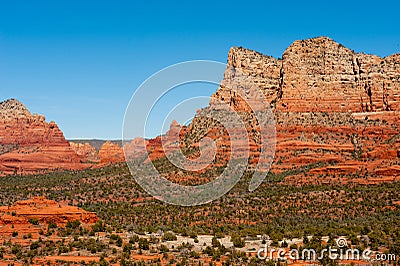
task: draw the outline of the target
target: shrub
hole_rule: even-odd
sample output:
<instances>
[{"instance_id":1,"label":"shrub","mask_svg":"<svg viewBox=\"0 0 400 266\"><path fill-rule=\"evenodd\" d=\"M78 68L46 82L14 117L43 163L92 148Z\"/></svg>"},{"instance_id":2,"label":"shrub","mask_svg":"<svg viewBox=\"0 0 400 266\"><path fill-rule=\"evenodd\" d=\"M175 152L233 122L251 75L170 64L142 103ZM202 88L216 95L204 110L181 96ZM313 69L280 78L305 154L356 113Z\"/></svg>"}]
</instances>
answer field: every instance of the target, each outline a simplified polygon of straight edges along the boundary
<instances>
[{"instance_id":1,"label":"shrub","mask_svg":"<svg viewBox=\"0 0 400 266\"><path fill-rule=\"evenodd\" d=\"M133 235L129 240L129 243L134 244L139 241L139 237L137 235Z\"/></svg>"},{"instance_id":2,"label":"shrub","mask_svg":"<svg viewBox=\"0 0 400 266\"><path fill-rule=\"evenodd\" d=\"M74 229L78 229L80 225L80 221L79 220L75 220L73 221L68 221L66 225L66 228Z\"/></svg>"},{"instance_id":3,"label":"shrub","mask_svg":"<svg viewBox=\"0 0 400 266\"><path fill-rule=\"evenodd\" d=\"M149 244L148 240L144 238L140 238L138 242L139 248L140 249L145 250L149 250Z\"/></svg>"},{"instance_id":4,"label":"shrub","mask_svg":"<svg viewBox=\"0 0 400 266\"><path fill-rule=\"evenodd\" d=\"M57 224L53 221L51 221L48 225L48 231L49 229L53 229L57 228Z\"/></svg>"},{"instance_id":5,"label":"shrub","mask_svg":"<svg viewBox=\"0 0 400 266\"><path fill-rule=\"evenodd\" d=\"M220 247L220 245L221 245L216 236L215 235L212 239L212 246L215 247Z\"/></svg>"},{"instance_id":6,"label":"shrub","mask_svg":"<svg viewBox=\"0 0 400 266\"><path fill-rule=\"evenodd\" d=\"M133 250L133 247L131 243L126 243L128 244L124 245L123 250L124 253L130 253L131 250Z\"/></svg>"},{"instance_id":7,"label":"shrub","mask_svg":"<svg viewBox=\"0 0 400 266\"><path fill-rule=\"evenodd\" d=\"M96 222L92 227L92 231L95 232L104 232L105 230L105 224L103 222L99 220L99 221Z\"/></svg>"},{"instance_id":8,"label":"shrub","mask_svg":"<svg viewBox=\"0 0 400 266\"><path fill-rule=\"evenodd\" d=\"M176 241L177 239L176 235L174 233L170 232L167 232L163 235L162 240L165 241Z\"/></svg>"},{"instance_id":9,"label":"shrub","mask_svg":"<svg viewBox=\"0 0 400 266\"><path fill-rule=\"evenodd\" d=\"M237 233L233 233L231 236L231 242L233 243L234 247L240 248L245 246L245 242L244 241Z\"/></svg>"},{"instance_id":10,"label":"shrub","mask_svg":"<svg viewBox=\"0 0 400 266\"><path fill-rule=\"evenodd\" d=\"M22 248L22 246L18 244L16 244L12 246L11 250L12 254L16 254L21 252Z\"/></svg>"},{"instance_id":11,"label":"shrub","mask_svg":"<svg viewBox=\"0 0 400 266\"><path fill-rule=\"evenodd\" d=\"M121 237L119 235L113 234L110 237L110 243L114 243L119 247L123 246L122 245L122 241L123 242Z\"/></svg>"},{"instance_id":12,"label":"shrub","mask_svg":"<svg viewBox=\"0 0 400 266\"><path fill-rule=\"evenodd\" d=\"M34 250L38 249L40 245L38 241L34 241L36 242L31 243L30 248L30 250Z\"/></svg>"},{"instance_id":13,"label":"shrub","mask_svg":"<svg viewBox=\"0 0 400 266\"><path fill-rule=\"evenodd\" d=\"M169 252L169 249L166 245L162 244L161 244L158 249L159 249L160 252L163 253Z\"/></svg>"},{"instance_id":14,"label":"shrub","mask_svg":"<svg viewBox=\"0 0 400 266\"><path fill-rule=\"evenodd\" d=\"M222 238L226 237L224 236L226 235L222 232L218 231L219 232L215 232L214 236L219 239Z\"/></svg>"},{"instance_id":15,"label":"shrub","mask_svg":"<svg viewBox=\"0 0 400 266\"><path fill-rule=\"evenodd\" d=\"M33 225L39 225L39 220L36 218L30 218L28 219L29 223L31 223Z\"/></svg>"}]
</instances>

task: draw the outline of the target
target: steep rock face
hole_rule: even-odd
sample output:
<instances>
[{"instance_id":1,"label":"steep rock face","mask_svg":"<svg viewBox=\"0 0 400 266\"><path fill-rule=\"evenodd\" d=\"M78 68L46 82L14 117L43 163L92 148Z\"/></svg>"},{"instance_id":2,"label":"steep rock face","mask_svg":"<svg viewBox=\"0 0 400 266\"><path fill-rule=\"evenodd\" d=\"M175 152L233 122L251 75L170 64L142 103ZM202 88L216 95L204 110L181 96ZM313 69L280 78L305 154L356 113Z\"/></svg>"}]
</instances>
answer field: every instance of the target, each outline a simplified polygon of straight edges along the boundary
<instances>
[{"instance_id":1,"label":"steep rock face","mask_svg":"<svg viewBox=\"0 0 400 266\"><path fill-rule=\"evenodd\" d=\"M16 173L25 174L57 169L81 169L85 167L80 158L71 148L57 124L53 122L47 123L44 116L34 114L33 116L24 105L15 99L11 99L0 103L0 175Z\"/></svg>"},{"instance_id":2,"label":"steep rock face","mask_svg":"<svg viewBox=\"0 0 400 266\"><path fill-rule=\"evenodd\" d=\"M121 162L125 160L124 157L124 153L122 148L117 144L112 143L108 141L103 144L98 153L98 157L100 158L100 162L103 163L112 163Z\"/></svg>"},{"instance_id":3,"label":"steep rock face","mask_svg":"<svg viewBox=\"0 0 400 266\"><path fill-rule=\"evenodd\" d=\"M303 41L297 41L287 48L283 55L283 97L281 107L286 107L287 110L304 112L309 111L356 111L356 105L358 104L357 109L360 109L360 102L361 92L355 83L354 52L327 38L317 38Z\"/></svg>"},{"instance_id":4,"label":"steep rock face","mask_svg":"<svg viewBox=\"0 0 400 266\"><path fill-rule=\"evenodd\" d=\"M396 56L386 58L354 52L328 38L321 37L313 39L294 42L283 54L283 71L284 75L282 107L289 111L315 111L330 112L334 111L345 112L366 112L399 110L400 72L400 62Z\"/></svg>"},{"instance_id":5,"label":"steep rock face","mask_svg":"<svg viewBox=\"0 0 400 266\"><path fill-rule=\"evenodd\" d=\"M368 112L400 110L400 55L398 54L383 58L373 55L357 53L326 37L320 37L311 39L296 41L286 49L281 59L276 59L247 49L234 47L228 53L228 66L234 67L236 71L249 76L253 81L264 93L268 101L279 110L293 112L310 112L314 111L327 112ZM241 102L223 81L212 98L231 103Z\"/></svg>"},{"instance_id":6,"label":"steep rock face","mask_svg":"<svg viewBox=\"0 0 400 266\"><path fill-rule=\"evenodd\" d=\"M250 89L243 86L237 80L250 78L252 84L258 87L264 94L267 101L271 103L275 102L281 97L282 75L282 60L276 59L272 57L263 55L257 52L240 47L232 47L228 54L228 66L224 74L224 79L221 83L218 89L213 95L210 102L211 105L216 104L216 100L228 103L229 105L234 107L238 111L249 111L249 109L245 106L243 97L238 97L237 93L231 89L234 85L242 96L250 98L254 97L255 89Z\"/></svg>"}]
</instances>

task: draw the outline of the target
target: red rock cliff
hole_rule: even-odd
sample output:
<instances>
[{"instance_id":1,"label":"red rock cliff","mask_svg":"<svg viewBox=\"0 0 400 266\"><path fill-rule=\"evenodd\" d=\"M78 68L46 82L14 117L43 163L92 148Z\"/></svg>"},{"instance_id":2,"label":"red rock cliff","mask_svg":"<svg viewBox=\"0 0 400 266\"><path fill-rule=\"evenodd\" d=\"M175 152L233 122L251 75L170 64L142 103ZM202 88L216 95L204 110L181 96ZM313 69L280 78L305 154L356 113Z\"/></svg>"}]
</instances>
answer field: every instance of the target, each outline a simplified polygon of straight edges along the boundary
<instances>
[{"instance_id":1,"label":"red rock cliff","mask_svg":"<svg viewBox=\"0 0 400 266\"><path fill-rule=\"evenodd\" d=\"M368 112L400 110L400 54L393 55L385 58L361 53L357 53L326 37L320 37L311 39L296 41L286 49L281 59L276 59L247 49L235 47L230 50L228 56L228 65L251 77L253 82L262 89L269 102L276 106L278 110L294 112ZM223 81L213 98L236 103L240 101Z\"/></svg>"}]
</instances>

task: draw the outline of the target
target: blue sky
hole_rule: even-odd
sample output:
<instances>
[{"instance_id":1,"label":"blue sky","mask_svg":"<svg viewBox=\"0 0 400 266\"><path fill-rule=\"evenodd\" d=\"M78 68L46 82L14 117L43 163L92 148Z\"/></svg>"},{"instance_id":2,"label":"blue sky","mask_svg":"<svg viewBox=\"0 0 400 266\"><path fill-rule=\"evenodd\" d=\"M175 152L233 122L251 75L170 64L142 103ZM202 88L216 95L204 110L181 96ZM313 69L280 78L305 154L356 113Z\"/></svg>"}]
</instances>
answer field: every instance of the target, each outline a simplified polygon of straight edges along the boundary
<instances>
[{"instance_id":1,"label":"blue sky","mask_svg":"<svg viewBox=\"0 0 400 266\"><path fill-rule=\"evenodd\" d=\"M398 16L400 5L397 1L262 1L258 2L248 1L184 1L180 2L166 1L38 1L24 1L0 0L0 101L11 97L19 99L33 112L44 114L48 120L55 120L67 138L96 138L121 139L124 111L134 91L144 80L157 71L172 64L193 59L206 59L226 62L227 52L231 46L242 46L267 54L279 57L287 46L295 40L324 35L330 37L352 49L385 56L400 52L400 30ZM200 94L210 95L217 87L205 86ZM198 108L194 105L193 112Z\"/></svg>"}]
</instances>

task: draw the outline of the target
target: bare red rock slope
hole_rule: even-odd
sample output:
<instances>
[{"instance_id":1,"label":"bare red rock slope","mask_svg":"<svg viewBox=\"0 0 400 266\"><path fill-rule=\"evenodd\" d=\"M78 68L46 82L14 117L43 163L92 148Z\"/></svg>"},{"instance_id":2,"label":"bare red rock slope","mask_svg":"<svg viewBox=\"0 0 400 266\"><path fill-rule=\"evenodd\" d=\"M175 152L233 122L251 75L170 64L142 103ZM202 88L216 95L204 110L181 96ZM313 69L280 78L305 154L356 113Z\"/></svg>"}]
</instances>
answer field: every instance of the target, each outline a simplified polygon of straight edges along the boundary
<instances>
[{"instance_id":1,"label":"bare red rock slope","mask_svg":"<svg viewBox=\"0 0 400 266\"><path fill-rule=\"evenodd\" d=\"M31 199L18 201L12 206L0 206L0 225L13 224L30 224L29 219L37 219L41 223L47 223L53 222L64 226L68 221L73 221L77 220L86 223L94 223L99 219L95 213L86 211L77 207L58 203L53 200L49 200L44 197L35 197Z\"/></svg>"},{"instance_id":2,"label":"bare red rock slope","mask_svg":"<svg viewBox=\"0 0 400 266\"><path fill-rule=\"evenodd\" d=\"M32 115L24 105L14 98L0 103L0 175L12 174L14 173L23 174L34 173L58 169L82 169L88 166L82 163L80 157L73 151L55 122L46 122L45 117L37 114Z\"/></svg>"},{"instance_id":3,"label":"bare red rock slope","mask_svg":"<svg viewBox=\"0 0 400 266\"><path fill-rule=\"evenodd\" d=\"M71 206L41 197L35 197L31 199L18 201L14 205L8 206L0 206L0 241L7 241L17 232L19 236L13 237L13 242L14 242L24 245L29 245L32 243L32 239L38 239L43 237L43 230L47 230L49 224L57 224L58 227L65 227L68 222L72 222L79 221L82 226L87 227L99 220L96 213L86 211L75 206ZM32 238L26 238L29 234ZM48 236L49 238L53 238L55 236Z\"/></svg>"}]
</instances>

